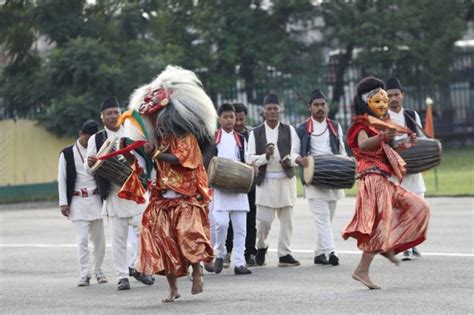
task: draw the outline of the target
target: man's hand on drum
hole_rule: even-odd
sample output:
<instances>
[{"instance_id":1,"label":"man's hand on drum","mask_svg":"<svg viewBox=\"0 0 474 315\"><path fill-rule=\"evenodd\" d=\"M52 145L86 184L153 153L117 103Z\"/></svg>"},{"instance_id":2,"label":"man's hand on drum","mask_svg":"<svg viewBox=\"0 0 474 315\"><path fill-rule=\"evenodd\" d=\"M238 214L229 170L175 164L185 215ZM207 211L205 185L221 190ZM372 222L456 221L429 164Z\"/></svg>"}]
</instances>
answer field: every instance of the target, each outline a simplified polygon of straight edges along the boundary
<instances>
[{"instance_id":1,"label":"man's hand on drum","mask_svg":"<svg viewBox=\"0 0 474 315\"><path fill-rule=\"evenodd\" d=\"M123 153L124 158L127 160L129 164L133 164L135 160L135 159L134 155L130 152L127 152ZM122 149L127 147L126 140L128 138L123 137L121 139L120 137L119 149Z\"/></svg>"},{"instance_id":2,"label":"man's hand on drum","mask_svg":"<svg viewBox=\"0 0 474 315\"><path fill-rule=\"evenodd\" d=\"M251 165L254 169L255 178L256 176L257 178L259 171L259 167L256 162L255 160Z\"/></svg>"},{"instance_id":3,"label":"man's hand on drum","mask_svg":"<svg viewBox=\"0 0 474 315\"><path fill-rule=\"evenodd\" d=\"M267 144L265 154L266 152L266 159L269 160L270 160L272 156L273 157L274 154L274 150L275 148L273 144Z\"/></svg>"},{"instance_id":4,"label":"man's hand on drum","mask_svg":"<svg viewBox=\"0 0 474 315\"><path fill-rule=\"evenodd\" d=\"M283 168L286 169L293 167L291 165L291 160L288 155L287 157L286 157L282 160L280 162Z\"/></svg>"},{"instance_id":5,"label":"man's hand on drum","mask_svg":"<svg viewBox=\"0 0 474 315\"><path fill-rule=\"evenodd\" d=\"M60 208L62 215L66 216L64 217L69 217L70 211L70 209L68 205L63 205L61 206L60 207Z\"/></svg>"},{"instance_id":6,"label":"man's hand on drum","mask_svg":"<svg viewBox=\"0 0 474 315\"><path fill-rule=\"evenodd\" d=\"M152 155L152 154L155 150L155 146L147 142L147 143L144 144L144 150L146 154Z\"/></svg>"},{"instance_id":7,"label":"man's hand on drum","mask_svg":"<svg viewBox=\"0 0 474 315\"><path fill-rule=\"evenodd\" d=\"M295 162L299 165L303 167L304 168L308 167L308 158L306 156L302 157L301 156L297 158L296 158Z\"/></svg>"},{"instance_id":8,"label":"man's hand on drum","mask_svg":"<svg viewBox=\"0 0 474 315\"><path fill-rule=\"evenodd\" d=\"M97 161L97 157L92 155L90 156L88 156L87 159L89 167L92 167Z\"/></svg>"}]
</instances>

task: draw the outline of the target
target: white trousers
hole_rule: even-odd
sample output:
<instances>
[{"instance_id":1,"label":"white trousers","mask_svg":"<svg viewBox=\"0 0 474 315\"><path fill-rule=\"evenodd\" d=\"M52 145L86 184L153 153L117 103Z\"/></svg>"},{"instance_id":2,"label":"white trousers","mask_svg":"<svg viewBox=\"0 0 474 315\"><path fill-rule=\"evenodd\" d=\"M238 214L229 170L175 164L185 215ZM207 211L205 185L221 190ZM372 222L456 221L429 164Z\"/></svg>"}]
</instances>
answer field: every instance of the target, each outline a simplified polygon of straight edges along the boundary
<instances>
[{"instance_id":1,"label":"white trousers","mask_svg":"<svg viewBox=\"0 0 474 315\"><path fill-rule=\"evenodd\" d=\"M257 205L257 212L256 216L257 222L257 248L260 249L268 247L267 239L271 228L271 225L275 217L275 213L278 216L280 223L279 239L278 244L278 249L277 251L278 257L282 257L291 253L290 246L293 227L293 207L291 206L280 208L273 208Z\"/></svg>"},{"instance_id":2,"label":"white trousers","mask_svg":"<svg viewBox=\"0 0 474 315\"><path fill-rule=\"evenodd\" d=\"M211 203L209 205L209 209L208 214L210 225L210 231L211 245L215 250L216 246L216 223L214 215L213 205L212 200Z\"/></svg>"},{"instance_id":3,"label":"white trousers","mask_svg":"<svg viewBox=\"0 0 474 315\"><path fill-rule=\"evenodd\" d=\"M215 222L215 231L216 239L215 244L216 258L224 258L227 253L225 244L227 236L229 224L229 220L232 222L233 234L233 242L234 264L235 267L245 266L246 262L245 261L244 254L246 233L247 217L247 211L219 211L215 210L213 214Z\"/></svg>"},{"instance_id":4,"label":"white trousers","mask_svg":"<svg viewBox=\"0 0 474 315\"><path fill-rule=\"evenodd\" d=\"M131 248L131 254L129 262L129 268L136 269L136 266L138 258L138 236L133 226L129 226L129 232L128 238Z\"/></svg>"},{"instance_id":5,"label":"white trousers","mask_svg":"<svg viewBox=\"0 0 474 315\"><path fill-rule=\"evenodd\" d=\"M332 252L335 252L335 247L332 228L332 223L337 205L337 201L329 201L321 199L308 199L309 204L316 227L316 233L315 256L322 254L328 255Z\"/></svg>"},{"instance_id":6,"label":"white trousers","mask_svg":"<svg viewBox=\"0 0 474 315\"><path fill-rule=\"evenodd\" d=\"M111 231L112 241L113 260L117 275L118 279L127 278L129 274L128 268L127 257L127 241L129 234L129 226L132 227L137 239L139 238L139 231L140 221L142 216L141 214L130 217L122 218L117 216L109 217L109 223Z\"/></svg>"},{"instance_id":7,"label":"white trousers","mask_svg":"<svg viewBox=\"0 0 474 315\"><path fill-rule=\"evenodd\" d=\"M101 267L105 256L105 237L104 232L103 219L99 219L91 221L78 220L72 221L76 235L78 258L80 269L80 273L81 277L91 277L92 273L89 256L88 240L90 235L93 245L94 273L101 271Z\"/></svg>"}]
</instances>

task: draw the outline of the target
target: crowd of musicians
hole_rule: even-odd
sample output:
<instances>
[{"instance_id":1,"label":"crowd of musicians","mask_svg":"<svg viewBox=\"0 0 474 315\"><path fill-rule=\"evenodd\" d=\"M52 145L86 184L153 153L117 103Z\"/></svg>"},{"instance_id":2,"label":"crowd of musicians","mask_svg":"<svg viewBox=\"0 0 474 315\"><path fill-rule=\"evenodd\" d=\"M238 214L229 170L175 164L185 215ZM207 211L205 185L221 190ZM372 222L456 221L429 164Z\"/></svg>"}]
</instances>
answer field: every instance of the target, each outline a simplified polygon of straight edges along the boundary
<instances>
[{"instance_id":1,"label":"crowd of musicians","mask_svg":"<svg viewBox=\"0 0 474 315\"><path fill-rule=\"evenodd\" d=\"M102 131L96 121L88 120L83 124L76 142L61 152L58 169L59 202L61 213L71 221L76 234L80 272L79 286L88 286L93 276L99 284L108 282L102 269L105 252L104 216L107 220L111 237L113 262L119 290L130 289L129 276L148 285L153 285L156 275L165 275L169 285L169 294L162 302L172 302L181 297L176 283L178 277L187 276L192 280L191 294L201 293L204 287L203 270L218 274L232 265L235 276L251 274L254 266L265 266L269 245L268 237L276 215L280 223L277 249L278 267L300 266L300 262L292 255L293 213L297 196L297 173L317 164L319 155L330 162L339 159L352 161L346 150L347 145L356 160L358 190L354 215L342 232L342 238L355 238L363 256L351 277L371 289L381 288L369 278L369 268L375 254L381 254L394 264L399 264L398 253L404 261L421 256L416 246L425 240L429 221L429 207L424 198L425 187L421 173L406 175L406 164L399 153L416 145L418 137L423 137L419 114L403 107L405 92L398 79L392 78L384 82L371 76L359 81L352 106L354 116L349 130L344 131L340 124L328 118L329 109L326 97L322 90L316 89L308 95L307 106L310 117L295 128L279 120L282 107L278 93L270 93L263 99L262 110L263 123L252 129L247 124L247 107L240 103L218 105L217 112L194 72L170 65L155 80L138 88L131 96L126 114L121 112L117 98L109 97L101 103ZM304 193L315 224L314 264L336 266L341 262L335 246L332 224L339 200L344 197L344 190L330 184L339 178L328 178L329 185L304 182ZM112 139L116 144L111 153L125 162L129 171L123 183L115 180L120 174L95 172L98 164L103 163L101 151ZM222 161L230 186L210 185L209 164ZM233 190L228 188L245 182L252 175L249 187ZM88 246L89 237L93 244L93 263L91 267ZM337 170L339 166L336 162L325 167Z\"/></svg>"}]
</instances>

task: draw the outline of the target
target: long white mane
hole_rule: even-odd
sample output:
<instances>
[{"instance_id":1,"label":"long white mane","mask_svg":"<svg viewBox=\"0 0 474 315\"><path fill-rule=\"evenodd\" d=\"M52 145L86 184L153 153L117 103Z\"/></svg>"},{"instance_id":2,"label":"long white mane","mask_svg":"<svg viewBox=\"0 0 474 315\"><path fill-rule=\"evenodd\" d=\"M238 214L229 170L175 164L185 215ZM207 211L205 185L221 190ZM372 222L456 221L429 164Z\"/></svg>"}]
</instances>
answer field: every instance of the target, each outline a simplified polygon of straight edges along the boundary
<instances>
[{"instance_id":1,"label":"long white mane","mask_svg":"<svg viewBox=\"0 0 474 315\"><path fill-rule=\"evenodd\" d=\"M204 92L201 82L193 72L177 66L169 66L162 72L150 83L140 87L134 91L130 98L129 109L133 109L138 110L143 102L145 95L160 88L171 89L173 94L170 99L171 103L158 113L157 119L158 123L169 129L181 129L187 132L192 132L200 140L213 138L216 127L217 113L209 96ZM150 117L143 116L147 132L151 135L155 134L155 126ZM176 130L166 130L169 132L176 132Z\"/></svg>"}]
</instances>

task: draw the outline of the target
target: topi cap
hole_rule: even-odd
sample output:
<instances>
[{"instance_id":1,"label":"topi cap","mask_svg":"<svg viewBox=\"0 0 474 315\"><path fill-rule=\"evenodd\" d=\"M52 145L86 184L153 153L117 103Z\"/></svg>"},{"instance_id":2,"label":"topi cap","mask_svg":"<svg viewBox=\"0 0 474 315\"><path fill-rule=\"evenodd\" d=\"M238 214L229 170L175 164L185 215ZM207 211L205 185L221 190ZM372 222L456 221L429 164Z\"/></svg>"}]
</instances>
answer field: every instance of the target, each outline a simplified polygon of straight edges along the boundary
<instances>
[{"instance_id":1,"label":"topi cap","mask_svg":"<svg viewBox=\"0 0 474 315\"><path fill-rule=\"evenodd\" d=\"M324 93L319 89L316 89L312 91L311 94L309 102L310 105L315 99L323 99L327 101L327 99Z\"/></svg>"},{"instance_id":2,"label":"topi cap","mask_svg":"<svg viewBox=\"0 0 474 315\"><path fill-rule=\"evenodd\" d=\"M98 132L98 124L95 120L91 119L86 121L85 121L82 126L80 131L83 133L90 135L92 135Z\"/></svg>"},{"instance_id":3,"label":"topi cap","mask_svg":"<svg viewBox=\"0 0 474 315\"><path fill-rule=\"evenodd\" d=\"M385 90L394 89L398 89L401 91L403 91L403 88L399 80L399 79L394 77L387 80L385 86L386 86Z\"/></svg>"},{"instance_id":4,"label":"topi cap","mask_svg":"<svg viewBox=\"0 0 474 315\"><path fill-rule=\"evenodd\" d=\"M102 102L101 107L101 111L103 111L109 108L113 108L118 107L116 108L120 107L118 100L115 96L112 96L107 98Z\"/></svg>"},{"instance_id":5,"label":"topi cap","mask_svg":"<svg viewBox=\"0 0 474 315\"><path fill-rule=\"evenodd\" d=\"M268 93L264 98L263 102L263 106L267 105L268 104L275 104L279 105L279 99L277 95L273 93Z\"/></svg>"}]
</instances>

